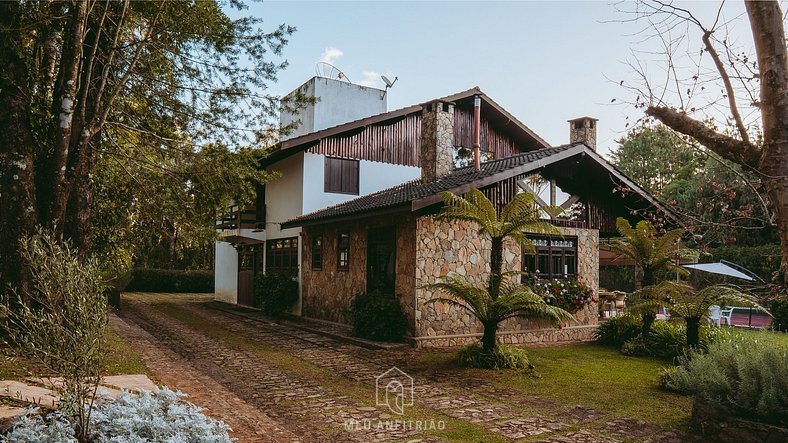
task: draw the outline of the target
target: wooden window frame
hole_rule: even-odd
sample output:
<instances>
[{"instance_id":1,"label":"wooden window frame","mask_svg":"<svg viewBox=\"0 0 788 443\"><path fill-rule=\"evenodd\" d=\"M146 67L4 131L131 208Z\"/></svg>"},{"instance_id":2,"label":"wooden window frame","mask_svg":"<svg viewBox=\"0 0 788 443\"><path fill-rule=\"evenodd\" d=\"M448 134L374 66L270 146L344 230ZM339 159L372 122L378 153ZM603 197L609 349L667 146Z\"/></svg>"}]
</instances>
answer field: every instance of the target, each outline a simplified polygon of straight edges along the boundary
<instances>
[{"instance_id":1,"label":"wooden window frame","mask_svg":"<svg viewBox=\"0 0 788 443\"><path fill-rule=\"evenodd\" d=\"M311 269L317 271L321 271L323 267L323 254L324 250L323 235L317 235L311 238Z\"/></svg>"},{"instance_id":2,"label":"wooden window frame","mask_svg":"<svg viewBox=\"0 0 788 443\"><path fill-rule=\"evenodd\" d=\"M324 193L330 193L352 195L359 195L360 164L359 160L330 157L326 156L324 166Z\"/></svg>"},{"instance_id":3,"label":"wooden window frame","mask_svg":"<svg viewBox=\"0 0 788 443\"><path fill-rule=\"evenodd\" d=\"M350 267L350 232L340 232L337 237L337 271L349 271ZM343 251L345 255L345 259L343 261ZM345 239L346 243L342 241Z\"/></svg>"},{"instance_id":4,"label":"wooden window frame","mask_svg":"<svg viewBox=\"0 0 788 443\"><path fill-rule=\"evenodd\" d=\"M266 273L276 272L277 273L284 273L288 274L293 273L297 274L300 267L298 256L299 240L298 236L285 238L275 239L266 241Z\"/></svg>"},{"instance_id":5,"label":"wooden window frame","mask_svg":"<svg viewBox=\"0 0 788 443\"><path fill-rule=\"evenodd\" d=\"M534 274L540 278L553 279L567 279L577 277L578 265L577 237L573 236L556 237L540 236L528 236L535 248L535 254L523 253L522 261L522 271ZM548 270L540 269L540 257L546 260ZM558 270L554 269L557 258L559 263ZM528 263L532 263L535 269L528 269ZM566 273L562 268L566 268Z\"/></svg>"}]
</instances>

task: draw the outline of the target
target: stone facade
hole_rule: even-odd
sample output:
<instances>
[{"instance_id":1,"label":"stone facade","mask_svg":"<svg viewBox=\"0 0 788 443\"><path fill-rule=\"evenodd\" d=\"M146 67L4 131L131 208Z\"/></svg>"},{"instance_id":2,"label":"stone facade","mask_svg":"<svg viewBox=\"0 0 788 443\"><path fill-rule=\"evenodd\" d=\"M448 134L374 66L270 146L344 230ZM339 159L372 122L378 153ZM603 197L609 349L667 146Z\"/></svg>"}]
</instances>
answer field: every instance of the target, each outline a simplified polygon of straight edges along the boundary
<instances>
[{"instance_id":1,"label":"stone facade","mask_svg":"<svg viewBox=\"0 0 788 443\"><path fill-rule=\"evenodd\" d=\"M467 222L438 220L430 215L416 219L416 285L415 340L418 346L432 346L459 345L478 338L482 332L481 324L469 313L461 308L443 303L429 301L440 295L422 287L427 284L437 281L438 277L454 272L464 276L476 285L484 285L490 273L489 259L491 240L478 237L476 226ZM500 325L499 332L502 341L514 343L529 343L542 341L589 340L598 320L596 304L591 303L575 314L578 323L569 323L560 331L556 329L546 329L546 325L526 319L509 319ZM560 228L563 235L578 237L578 275L594 288L598 288L599 239L597 230L574 228ZM521 247L508 239L504 246L504 269L520 271L521 267Z\"/></svg>"},{"instance_id":2,"label":"stone facade","mask_svg":"<svg viewBox=\"0 0 788 443\"><path fill-rule=\"evenodd\" d=\"M422 180L429 182L453 172L454 164L454 105L437 101L426 105L422 113L421 150L420 164L422 169Z\"/></svg>"},{"instance_id":3,"label":"stone facade","mask_svg":"<svg viewBox=\"0 0 788 443\"><path fill-rule=\"evenodd\" d=\"M302 233L302 315L309 317L347 324L350 320L350 307L354 296L367 291L367 242L369 228L395 226L391 217L382 217L362 220L358 222L347 222L316 226L307 226L303 228ZM413 295L415 286L415 218L409 215L396 218L396 272L395 291L401 303L404 312L409 319L413 319L415 307ZM350 233L350 265L348 271L337 271L338 254L337 249L338 237L341 232ZM312 238L317 235L323 235L323 248L322 269L312 270ZM413 321L409 325L409 333L413 332Z\"/></svg>"},{"instance_id":4,"label":"stone facade","mask_svg":"<svg viewBox=\"0 0 788 443\"><path fill-rule=\"evenodd\" d=\"M396 225L396 271L395 292L409 321L408 334L416 346L459 346L481 337L482 327L472 315L463 309L440 302L430 303L431 299L440 296L422 287L437 281L438 277L454 272L464 276L477 285L484 285L490 272L489 259L491 240L479 237L476 227L467 222L438 220L433 216L416 217L409 214L357 220L356 221L304 227L302 233L302 288L304 316L342 323L349 323L351 302L355 295L366 292L367 252L368 232L370 228ZM519 344L530 343L590 340L597 323L597 304L591 303L575 314L578 323L567 323L560 329L527 319L510 319L500 325L499 336L502 342ZM578 237L578 275L596 289L598 285L599 242L597 230L574 228L559 228L563 235ZM348 232L350 236L350 270L337 271L337 243L340 232ZM504 251L504 270L521 270L521 246L507 239ZM321 270L311 270L312 238L316 235L323 235L323 264Z\"/></svg>"}]
</instances>

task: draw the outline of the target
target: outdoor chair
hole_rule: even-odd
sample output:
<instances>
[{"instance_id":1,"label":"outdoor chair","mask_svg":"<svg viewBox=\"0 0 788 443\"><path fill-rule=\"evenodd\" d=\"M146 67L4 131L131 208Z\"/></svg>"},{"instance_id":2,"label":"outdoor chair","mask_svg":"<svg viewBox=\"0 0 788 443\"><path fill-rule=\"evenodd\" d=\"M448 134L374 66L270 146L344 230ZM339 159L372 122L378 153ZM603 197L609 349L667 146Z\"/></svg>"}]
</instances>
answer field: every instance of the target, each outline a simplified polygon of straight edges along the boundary
<instances>
[{"instance_id":1,"label":"outdoor chair","mask_svg":"<svg viewBox=\"0 0 788 443\"><path fill-rule=\"evenodd\" d=\"M735 308L736 307L729 306L731 307L726 307L726 309L722 309L720 312L720 318L725 320L727 326L729 327L733 326L732 321L732 315ZM718 326L720 322L718 320Z\"/></svg>"},{"instance_id":2,"label":"outdoor chair","mask_svg":"<svg viewBox=\"0 0 788 443\"><path fill-rule=\"evenodd\" d=\"M715 325L720 328L721 313L722 311L720 305L713 305L709 307L709 311L708 320L711 325Z\"/></svg>"}]
</instances>

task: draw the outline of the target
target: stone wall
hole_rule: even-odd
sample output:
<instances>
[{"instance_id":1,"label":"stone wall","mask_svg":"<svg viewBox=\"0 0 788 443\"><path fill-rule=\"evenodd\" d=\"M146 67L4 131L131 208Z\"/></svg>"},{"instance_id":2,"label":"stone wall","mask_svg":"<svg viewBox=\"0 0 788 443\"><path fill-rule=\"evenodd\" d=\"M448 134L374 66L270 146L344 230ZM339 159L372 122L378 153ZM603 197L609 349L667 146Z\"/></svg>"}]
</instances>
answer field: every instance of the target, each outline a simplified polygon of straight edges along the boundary
<instances>
[{"instance_id":1,"label":"stone wall","mask_svg":"<svg viewBox=\"0 0 788 443\"><path fill-rule=\"evenodd\" d=\"M422 121L420 159L420 163L422 170L422 180L430 182L452 172L454 165L454 110L453 105L436 101L425 106L422 112Z\"/></svg>"},{"instance_id":2,"label":"stone wall","mask_svg":"<svg viewBox=\"0 0 788 443\"><path fill-rule=\"evenodd\" d=\"M396 240L397 244L395 289L404 311L409 320L409 334L413 334L415 305L414 300L415 276L415 218L409 215L394 217L373 218L325 225L304 227L302 231L302 295L303 305L302 316L348 324L350 320L350 306L354 295L366 292L367 246L368 230L371 228L396 225ZM350 265L348 271L337 271L337 243L340 232L350 232ZM321 270L312 270L311 264L312 256L312 238L316 235L323 235L323 264Z\"/></svg>"},{"instance_id":3,"label":"stone wall","mask_svg":"<svg viewBox=\"0 0 788 443\"><path fill-rule=\"evenodd\" d=\"M415 340L418 345L429 346L459 345L479 337L482 331L481 326L473 316L462 308L440 302L430 303L431 299L440 295L422 287L436 281L439 277L455 271L477 285L484 285L490 272L489 259L491 240L478 237L476 225L459 221L441 221L429 215L416 219L415 326ZM579 322L567 324L561 331L554 329L546 329L546 324L524 319L510 319L500 325L499 331L502 341L517 343L529 343L542 341L589 340L598 320L596 304L591 303L574 315ZM598 287L599 240L597 230L573 228L560 228L562 234L578 237L578 275L594 288ZM521 250L518 244L507 239L504 250L504 270L521 270Z\"/></svg>"}]
</instances>

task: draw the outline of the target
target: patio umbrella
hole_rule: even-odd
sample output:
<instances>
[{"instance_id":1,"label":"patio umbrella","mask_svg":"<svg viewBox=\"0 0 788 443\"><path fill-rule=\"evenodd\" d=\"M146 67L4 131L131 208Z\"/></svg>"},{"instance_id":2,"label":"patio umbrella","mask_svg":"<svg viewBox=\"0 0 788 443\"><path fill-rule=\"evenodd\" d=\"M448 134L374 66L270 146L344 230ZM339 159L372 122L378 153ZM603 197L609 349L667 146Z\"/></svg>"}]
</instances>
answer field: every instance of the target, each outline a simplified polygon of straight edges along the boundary
<instances>
[{"instance_id":1,"label":"patio umbrella","mask_svg":"<svg viewBox=\"0 0 788 443\"><path fill-rule=\"evenodd\" d=\"M729 276L751 281L755 280L752 277L722 262L717 263L707 263L701 264L683 265L683 267L702 271L717 274Z\"/></svg>"}]
</instances>

